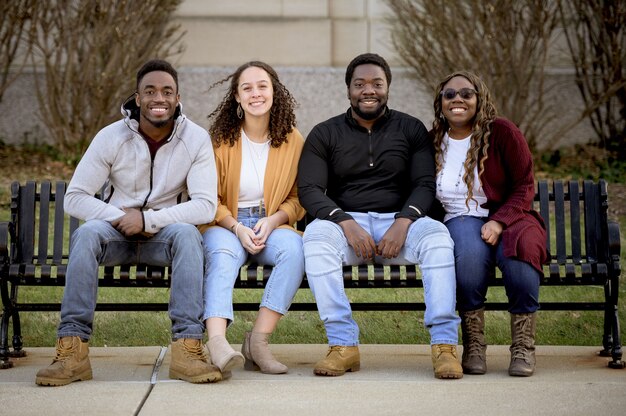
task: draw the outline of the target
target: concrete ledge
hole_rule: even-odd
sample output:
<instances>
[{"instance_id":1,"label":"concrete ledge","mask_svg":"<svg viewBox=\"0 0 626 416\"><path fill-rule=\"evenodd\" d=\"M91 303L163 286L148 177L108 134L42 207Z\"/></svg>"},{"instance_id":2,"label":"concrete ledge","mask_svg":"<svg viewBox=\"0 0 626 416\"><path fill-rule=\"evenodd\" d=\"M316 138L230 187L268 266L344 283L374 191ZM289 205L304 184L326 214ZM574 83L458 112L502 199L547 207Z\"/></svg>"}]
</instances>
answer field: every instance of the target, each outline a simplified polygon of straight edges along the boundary
<instances>
[{"instance_id":1,"label":"concrete ledge","mask_svg":"<svg viewBox=\"0 0 626 416\"><path fill-rule=\"evenodd\" d=\"M94 372L93 380L56 388L39 387L34 384L36 371L50 363L54 353L53 348L29 348L27 357L14 360L15 368L0 371L0 413L26 415L85 414L95 415L132 415L139 409L139 415L274 415L405 415L428 414L501 415L622 415L626 406L626 371L607 368L608 359L597 355L598 347L541 346L537 347L537 372L530 378L510 378L507 373L509 357L508 346L488 346L488 374L481 376L466 376L460 380L438 380L433 377L429 345L361 345L361 371L338 377L317 377L312 374L313 364L325 355L326 345L298 345L276 344L271 346L275 356L291 368L287 375L268 375L236 369L230 379L216 384L195 385L168 379L169 350L156 377L152 378L153 367L163 347L93 348L90 355Z\"/></svg>"}]
</instances>

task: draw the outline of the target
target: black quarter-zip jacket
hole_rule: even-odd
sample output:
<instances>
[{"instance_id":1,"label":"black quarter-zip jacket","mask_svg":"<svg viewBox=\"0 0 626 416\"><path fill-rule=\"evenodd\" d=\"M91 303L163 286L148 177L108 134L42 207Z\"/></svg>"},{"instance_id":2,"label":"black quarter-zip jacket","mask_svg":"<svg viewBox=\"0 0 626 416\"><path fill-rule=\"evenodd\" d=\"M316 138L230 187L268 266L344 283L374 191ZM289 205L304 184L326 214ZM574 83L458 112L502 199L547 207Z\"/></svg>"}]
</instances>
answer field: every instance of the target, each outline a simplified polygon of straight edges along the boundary
<instances>
[{"instance_id":1,"label":"black quarter-zip jacket","mask_svg":"<svg viewBox=\"0 0 626 416\"><path fill-rule=\"evenodd\" d=\"M371 130L362 127L353 119L350 109L344 114L332 118L315 126L307 137L299 163L298 178L298 194L301 204L312 217L338 222L353 218L346 212L374 212L381 213L398 212L396 216L413 220L425 215L435 198L435 167L433 146L426 129L421 121L407 114L386 108L383 116L377 120Z\"/></svg>"}]
</instances>

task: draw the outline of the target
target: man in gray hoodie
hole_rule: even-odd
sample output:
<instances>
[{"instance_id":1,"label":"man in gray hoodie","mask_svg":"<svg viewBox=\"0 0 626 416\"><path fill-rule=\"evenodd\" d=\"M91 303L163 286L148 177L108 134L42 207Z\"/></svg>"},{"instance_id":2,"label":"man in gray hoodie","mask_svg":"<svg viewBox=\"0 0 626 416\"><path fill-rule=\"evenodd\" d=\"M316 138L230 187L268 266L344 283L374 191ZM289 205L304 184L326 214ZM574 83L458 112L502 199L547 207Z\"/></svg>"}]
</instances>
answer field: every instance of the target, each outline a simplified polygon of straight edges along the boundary
<instances>
[{"instance_id":1,"label":"man in gray hoodie","mask_svg":"<svg viewBox=\"0 0 626 416\"><path fill-rule=\"evenodd\" d=\"M222 374L206 357L202 344L204 326L201 320L203 312L203 273L204 261L200 234L195 225L212 222L217 207L216 174L213 150L207 131L186 118L182 112L176 70L166 61L150 60L137 73L136 93L121 106L124 118L102 129L95 137L77 167L66 193L64 207L68 214L85 221L72 236L55 358L50 366L37 372L36 384L56 386L93 378L88 353L98 287L98 266L139 263L171 267L169 314L172 322L172 357L169 377L196 383L214 382L222 379ZM93 196L104 187L103 199Z\"/></svg>"}]
</instances>

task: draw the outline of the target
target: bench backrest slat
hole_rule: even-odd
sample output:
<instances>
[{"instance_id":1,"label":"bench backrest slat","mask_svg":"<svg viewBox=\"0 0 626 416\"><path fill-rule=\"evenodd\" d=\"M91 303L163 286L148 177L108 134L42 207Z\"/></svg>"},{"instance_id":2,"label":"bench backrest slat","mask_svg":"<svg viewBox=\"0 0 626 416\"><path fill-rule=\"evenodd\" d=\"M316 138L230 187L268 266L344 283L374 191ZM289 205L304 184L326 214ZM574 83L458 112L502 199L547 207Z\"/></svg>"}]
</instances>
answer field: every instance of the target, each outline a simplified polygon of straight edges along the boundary
<instances>
[{"instance_id":1,"label":"bench backrest slat","mask_svg":"<svg viewBox=\"0 0 626 416\"><path fill-rule=\"evenodd\" d=\"M585 217L585 238L586 242L585 249L587 260L592 263L597 262L598 254L596 243L598 235L597 212L597 201L598 197L596 188L591 180L585 180L583 184L584 200L585 207L584 211Z\"/></svg>"},{"instance_id":2,"label":"bench backrest slat","mask_svg":"<svg viewBox=\"0 0 626 416\"><path fill-rule=\"evenodd\" d=\"M38 242L37 257L38 263L42 265L47 264L48 254L48 243L49 227L48 227L50 215L51 183L47 181L41 183L40 187L39 204L39 219Z\"/></svg>"},{"instance_id":3,"label":"bench backrest slat","mask_svg":"<svg viewBox=\"0 0 626 416\"><path fill-rule=\"evenodd\" d=\"M53 256L53 263L59 266L62 262L64 257L64 247L65 235L64 231L65 225L65 218L63 205L66 188L66 182L57 182L55 186L55 202L54 206L55 210L54 229Z\"/></svg>"},{"instance_id":4,"label":"bench backrest slat","mask_svg":"<svg viewBox=\"0 0 626 416\"><path fill-rule=\"evenodd\" d=\"M556 257L559 264L564 264L567 258L565 240L566 242L565 217L565 195L563 183L562 181L555 181L553 185L555 219Z\"/></svg>"},{"instance_id":5,"label":"bench backrest slat","mask_svg":"<svg viewBox=\"0 0 626 416\"><path fill-rule=\"evenodd\" d=\"M30 181L24 186L18 186L19 210L18 228L20 236L18 251L17 256L22 263L31 263L34 256L35 225L34 218L36 219L35 210L36 187L35 182ZM31 219L25 222L24 219Z\"/></svg>"},{"instance_id":6,"label":"bench backrest slat","mask_svg":"<svg viewBox=\"0 0 626 416\"><path fill-rule=\"evenodd\" d=\"M580 198L581 198L578 181L569 181L568 187L570 203L570 220L571 224L570 231L570 236L572 256L572 260L574 264L580 264L582 259L581 250L581 231L580 208Z\"/></svg>"},{"instance_id":7,"label":"bench backrest slat","mask_svg":"<svg viewBox=\"0 0 626 416\"><path fill-rule=\"evenodd\" d=\"M551 247L550 230L550 221L549 198L550 198L548 184L545 180L543 180L538 182L537 191L539 199L539 212L544 222L546 227L547 241L547 248L549 253L552 253Z\"/></svg>"}]
</instances>

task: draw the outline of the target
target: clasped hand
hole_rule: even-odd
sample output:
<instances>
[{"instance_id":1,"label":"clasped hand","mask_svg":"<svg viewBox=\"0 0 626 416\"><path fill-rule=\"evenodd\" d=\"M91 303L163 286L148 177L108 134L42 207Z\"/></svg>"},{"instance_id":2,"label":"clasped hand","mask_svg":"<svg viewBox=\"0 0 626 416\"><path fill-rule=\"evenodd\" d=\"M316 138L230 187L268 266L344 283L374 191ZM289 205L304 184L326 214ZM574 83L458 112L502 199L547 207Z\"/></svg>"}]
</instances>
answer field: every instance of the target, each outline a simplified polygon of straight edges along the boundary
<instances>
[{"instance_id":1,"label":"clasped hand","mask_svg":"<svg viewBox=\"0 0 626 416\"><path fill-rule=\"evenodd\" d=\"M253 255L257 254L265 248L265 244L268 237L275 228L273 221L268 217L264 217L257 222L253 228L251 228L241 225L237 231L237 235L244 249L249 253Z\"/></svg>"},{"instance_id":2,"label":"clasped hand","mask_svg":"<svg viewBox=\"0 0 626 416\"><path fill-rule=\"evenodd\" d=\"M398 256L406 240L409 225L411 224L411 220L403 218L398 218L385 233L377 246L368 231L367 233L355 220L347 220L340 223L349 245L352 247L357 256L367 260L372 259L376 254L386 259L395 258Z\"/></svg>"},{"instance_id":3,"label":"clasped hand","mask_svg":"<svg viewBox=\"0 0 626 416\"><path fill-rule=\"evenodd\" d=\"M125 208L121 209L126 213L123 216L116 220L111 222L111 224L114 228L125 236L129 237L143 232L143 218L142 213L139 209L135 208Z\"/></svg>"},{"instance_id":4,"label":"clasped hand","mask_svg":"<svg viewBox=\"0 0 626 416\"><path fill-rule=\"evenodd\" d=\"M498 221L490 220L484 224L481 228L481 238L488 244L495 246L498 242L501 235L503 231L503 226Z\"/></svg>"}]
</instances>

